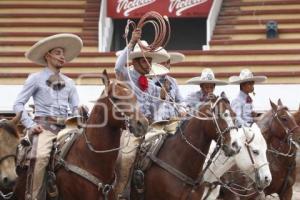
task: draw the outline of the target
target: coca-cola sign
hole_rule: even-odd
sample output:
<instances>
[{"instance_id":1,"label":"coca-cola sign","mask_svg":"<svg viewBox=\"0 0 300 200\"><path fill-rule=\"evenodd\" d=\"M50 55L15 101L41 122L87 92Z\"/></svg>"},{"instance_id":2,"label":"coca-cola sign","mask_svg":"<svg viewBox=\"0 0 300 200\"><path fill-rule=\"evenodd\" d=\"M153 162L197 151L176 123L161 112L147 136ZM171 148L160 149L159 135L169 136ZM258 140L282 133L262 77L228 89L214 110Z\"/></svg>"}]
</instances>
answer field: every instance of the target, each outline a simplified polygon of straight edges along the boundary
<instances>
[{"instance_id":1,"label":"coca-cola sign","mask_svg":"<svg viewBox=\"0 0 300 200\"><path fill-rule=\"evenodd\" d=\"M107 0L108 12L108 16L114 18L138 18L145 14L146 12L151 11L158 11L161 15L165 15L169 17L207 17L213 0Z\"/></svg>"}]
</instances>

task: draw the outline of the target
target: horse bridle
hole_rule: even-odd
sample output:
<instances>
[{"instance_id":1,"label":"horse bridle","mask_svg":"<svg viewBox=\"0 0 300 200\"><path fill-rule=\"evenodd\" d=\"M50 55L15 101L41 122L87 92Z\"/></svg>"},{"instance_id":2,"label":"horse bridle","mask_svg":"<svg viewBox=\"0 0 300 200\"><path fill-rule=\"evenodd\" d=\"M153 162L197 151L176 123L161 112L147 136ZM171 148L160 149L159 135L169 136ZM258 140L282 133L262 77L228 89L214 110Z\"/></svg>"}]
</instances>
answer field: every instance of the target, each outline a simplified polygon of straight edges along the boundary
<instances>
[{"instance_id":1,"label":"horse bridle","mask_svg":"<svg viewBox=\"0 0 300 200\"><path fill-rule=\"evenodd\" d=\"M250 145L254 140L255 136L255 134L254 132L250 140L248 142L246 138L245 144L249 156L254 169L256 181L258 180L259 176L258 170L266 165L269 165L269 163L267 162L264 163L259 166L257 166L255 162L250 148L251 148Z\"/></svg>"},{"instance_id":2,"label":"horse bridle","mask_svg":"<svg viewBox=\"0 0 300 200\"><path fill-rule=\"evenodd\" d=\"M236 130L238 129L237 126L228 126L223 130L221 130L220 126L219 126L215 112L215 109L219 102L223 99L225 98L222 97L218 97L218 99L212 104L211 105L211 109L210 107L212 114L214 123L216 127L217 131L217 132L223 141L223 135L227 133L230 133L231 130L236 129Z\"/></svg>"},{"instance_id":3,"label":"horse bridle","mask_svg":"<svg viewBox=\"0 0 300 200\"><path fill-rule=\"evenodd\" d=\"M298 128L300 127L296 124L296 126L290 129L284 125L282 121L279 118L278 113L281 109L280 109L275 112L273 112L273 119L276 119L280 125L284 130L286 134L286 138L285 139L289 142L293 141L292 136L294 131ZM272 119L270 126L271 127L273 121ZM281 108L283 109L285 108Z\"/></svg>"},{"instance_id":4,"label":"horse bridle","mask_svg":"<svg viewBox=\"0 0 300 200\"><path fill-rule=\"evenodd\" d=\"M273 112L273 118L275 118L278 122L285 132L288 138L289 139L290 139L292 135L294 130L295 130L300 127L297 125L290 129L284 125L280 119L279 120L278 113L281 109L279 110L278 110L275 112ZM281 108L283 109L285 108ZM272 126L272 123L271 124Z\"/></svg>"},{"instance_id":5,"label":"horse bridle","mask_svg":"<svg viewBox=\"0 0 300 200\"><path fill-rule=\"evenodd\" d=\"M273 150L272 145L271 147L272 149L268 149L268 151L276 154L279 155L287 157L293 157L295 154L295 152L292 152L292 154L290 154L292 150L292 145L294 145L297 149L298 147L298 146L294 140L292 139L293 131L298 128L300 127L297 125L291 129L290 129L284 125L282 121L279 118L278 113L281 109L280 109L275 112L272 113L273 118L272 119L270 123L270 128L273 122L273 119L276 119L280 125L284 130L286 134L284 141L286 141L289 146L290 146L289 149L288 153L283 153L277 150ZM281 108L283 109L285 108Z\"/></svg>"}]
</instances>

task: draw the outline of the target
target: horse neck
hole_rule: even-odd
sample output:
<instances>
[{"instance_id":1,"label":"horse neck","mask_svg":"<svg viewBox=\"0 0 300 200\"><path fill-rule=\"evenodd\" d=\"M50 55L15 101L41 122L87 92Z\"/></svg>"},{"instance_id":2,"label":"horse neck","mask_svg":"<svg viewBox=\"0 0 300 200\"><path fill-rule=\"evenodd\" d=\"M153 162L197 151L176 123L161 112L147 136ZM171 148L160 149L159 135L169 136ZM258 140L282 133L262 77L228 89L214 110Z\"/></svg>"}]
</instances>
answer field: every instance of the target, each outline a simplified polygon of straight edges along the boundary
<instances>
[{"instance_id":1,"label":"horse neck","mask_svg":"<svg viewBox=\"0 0 300 200\"><path fill-rule=\"evenodd\" d=\"M272 138L272 134L270 128L272 127L270 127L272 123L274 123L275 122L271 122L274 120L272 115L272 111L268 111L267 113L263 114L261 118L257 121L257 124L261 130L261 132L266 141L266 142L269 146L270 140Z\"/></svg>"},{"instance_id":2,"label":"horse neck","mask_svg":"<svg viewBox=\"0 0 300 200\"><path fill-rule=\"evenodd\" d=\"M219 150L218 154L217 154L213 160L214 160L211 164L209 168L205 173L204 176L204 180L207 182L211 183L219 180L219 178L233 166L234 166L235 162L234 158L225 156L225 154L223 150ZM209 156L213 151L215 147L216 146L214 142L212 143L211 143L209 151L210 153L206 159L206 163L208 162ZM204 167L206 165L205 163Z\"/></svg>"},{"instance_id":3,"label":"horse neck","mask_svg":"<svg viewBox=\"0 0 300 200\"><path fill-rule=\"evenodd\" d=\"M297 124L299 125L300 123L300 110L299 110L295 113L293 114L295 115L293 115Z\"/></svg>"},{"instance_id":4,"label":"horse neck","mask_svg":"<svg viewBox=\"0 0 300 200\"><path fill-rule=\"evenodd\" d=\"M103 106L98 106L96 105L93 109L91 113L90 117L87 123L87 126L84 132L88 140L93 148L98 151L104 151L118 148L120 145L121 127L110 127L108 122L102 126L94 126L101 124L105 121L106 113L103 108ZM102 176L109 176L113 175L116 161L118 154L117 150L107 153L96 153L89 149L86 143L86 140L84 136L81 136L78 141L78 145L74 145L74 151L84 156L84 163L80 163L92 170L97 174L102 173Z\"/></svg>"},{"instance_id":5,"label":"horse neck","mask_svg":"<svg viewBox=\"0 0 300 200\"><path fill-rule=\"evenodd\" d=\"M198 152L194 149L185 141L180 132L177 133L174 139L170 138L170 139L166 141L165 145L160 154L159 157L166 162L188 176L192 178L196 178L202 170L203 165L205 160L205 155L207 155L211 141L211 139L204 130L205 128L205 123L208 123L208 121L204 121L194 118L192 118L188 123L182 132L188 141L194 145L202 154ZM191 162L187 162L187 158L193 161ZM212 130L215 131L215 129Z\"/></svg>"}]
</instances>

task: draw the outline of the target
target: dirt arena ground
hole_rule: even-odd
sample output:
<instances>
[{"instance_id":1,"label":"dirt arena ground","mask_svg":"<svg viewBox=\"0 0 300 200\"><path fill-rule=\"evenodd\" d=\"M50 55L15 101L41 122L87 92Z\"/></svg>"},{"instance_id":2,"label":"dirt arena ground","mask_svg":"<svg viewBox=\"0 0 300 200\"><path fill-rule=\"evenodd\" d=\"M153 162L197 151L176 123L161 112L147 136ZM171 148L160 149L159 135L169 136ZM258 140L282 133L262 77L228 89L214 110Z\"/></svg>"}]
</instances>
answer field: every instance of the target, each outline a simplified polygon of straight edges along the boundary
<instances>
[{"instance_id":1,"label":"dirt arena ground","mask_svg":"<svg viewBox=\"0 0 300 200\"><path fill-rule=\"evenodd\" d=\"M292 200L300 200L300 152L298 149L297 156L297 182L294 186L294 191ZM268 197L267 200L276 200L280 198L277 197Z\"/></svg>"}]
</instances>

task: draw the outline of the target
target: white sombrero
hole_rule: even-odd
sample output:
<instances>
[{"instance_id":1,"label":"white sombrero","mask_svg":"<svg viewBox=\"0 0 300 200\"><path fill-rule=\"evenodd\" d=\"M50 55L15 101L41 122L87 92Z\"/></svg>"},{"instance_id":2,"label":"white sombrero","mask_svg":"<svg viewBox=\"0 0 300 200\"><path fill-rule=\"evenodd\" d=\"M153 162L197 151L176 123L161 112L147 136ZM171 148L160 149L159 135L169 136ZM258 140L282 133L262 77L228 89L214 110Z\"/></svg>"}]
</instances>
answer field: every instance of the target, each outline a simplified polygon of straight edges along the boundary
<instances>
[{"instance_id":1,"label":"white sombrero","mask_svg":"<svg viewBox=\"0 0 300 200\"><path fill-rule=\"evenodd\" d=\"M177 52L168 52L168 53L170 57L170 64L178 63L183 61L185 59L185 55L181 53Z\"/></svg>"},{"instance_id":2,"label":"white sombrero","mask_svg":"<svg viewBox=\"0 0 300 200\"><path fill-rule=\"evenodd\" d=\"M47 65L47 64L44 57L46 53L55 48L63 48L64 50L65 60L68 62L72 60L78 56L80 52L83 45L83 43L81 39L77 35L64 33L62 34L57 34L43 39L34 44L25 54L26 58L27 58L33 62L42 65Z\"/></svg>"},{"instance_id":3,"label":"white sombrero","mask_svg":"<svg viewBox=\"0 0 300 200\"><path fill-rule=\"evenodd\" d=\"M156 63L160 63L168 60L169 58L169 56L165 49L161 49L158 51L150 52L144 51L144 54L143 54L139 45L137 44L136 44L133 50L129 55L129 59L131 60L137 58L144 57L145 54L145 57L149 57L152 58L152 62ZM140 41L143 46L149 46L147 42L143 40L141 41Z\"/></svg>"},{"instance_id":4,"label":"white sombrero","mask_svg":"<svg viewBox=\"0 0 300 200\"><path fill-rule=\"evenodd\" d=\"M222 81L217 79L216 80L213 72L210 68L206 68L202 71L201 75L190 79L185 83L193 85L198 85L204 83L213 83L217 85L225 85L229 84L225 81Z\"/></svg>"},{"instance_id":5,"label":"white sombrero","mask_svg":"<svg viewBox=\"0 0 300 200\"><path fill-rule=\"evenodd\" d=\"M260 83L265 81L268 78L265 76L254 76L252 72L248 69L243 69L240 73L240 75L238 76L233 76L229 77L229 83L232 84L238 84L246 82L253 81L256 83Z\"/></svg>"},{"instance_id":6,"label":"white sombrero","mask_svg":"<svg viewBox=\"0 0 300 200\"><path fill-rule=\"evenodd\" d=\"M154 63L152 63L152 65L150 73L146 75L146 76L150 77L159 75L159 76L168 74L169 72L169 70L167 68L160 64Z\"/></svg>"}]
</instances>

